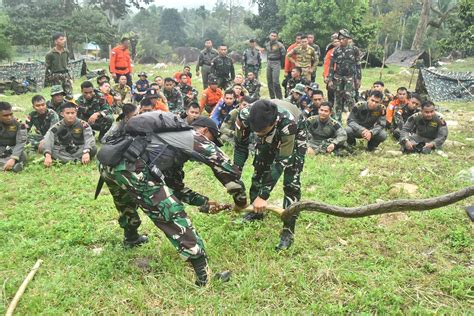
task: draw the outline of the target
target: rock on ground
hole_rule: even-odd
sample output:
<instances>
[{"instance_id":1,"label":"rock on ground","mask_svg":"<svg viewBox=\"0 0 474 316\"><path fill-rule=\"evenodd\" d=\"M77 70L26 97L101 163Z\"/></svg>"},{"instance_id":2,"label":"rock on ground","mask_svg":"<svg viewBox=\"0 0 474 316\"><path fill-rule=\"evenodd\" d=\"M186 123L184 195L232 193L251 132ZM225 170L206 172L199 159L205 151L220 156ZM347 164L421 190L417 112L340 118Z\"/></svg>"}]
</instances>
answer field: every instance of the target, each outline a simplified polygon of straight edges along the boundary
<instances>
[{"instance_id":1,"label":"rock on ground","mask_svg":"<svg viewBox=\"0 0 474 316\"><path fill-rule=\"evenodd\" d=\"M418 188L418 186L413 184L407 183L395 183L389 191L390 195L396 195L401 193L406 194L410 197L412 197L416 196Z\"/></svg>"}]
</instances>

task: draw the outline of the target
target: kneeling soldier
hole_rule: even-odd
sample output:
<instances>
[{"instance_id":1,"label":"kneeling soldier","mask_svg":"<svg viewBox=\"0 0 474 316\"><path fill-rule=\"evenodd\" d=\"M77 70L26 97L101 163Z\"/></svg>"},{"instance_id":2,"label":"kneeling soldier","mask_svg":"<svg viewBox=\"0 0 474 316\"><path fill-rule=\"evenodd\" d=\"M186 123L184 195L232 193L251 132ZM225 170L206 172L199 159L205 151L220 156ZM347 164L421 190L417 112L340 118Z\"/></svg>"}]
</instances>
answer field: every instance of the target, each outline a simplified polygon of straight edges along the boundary
<instances>
[{"instance_id":1,"label":"kneeling soldier","mask_svg":"<svg viewBox=\"0 0 474 316\"><path fill-rule=\"evenodd\" d=\"M347 139L347 133L340 123L331 117L332 112L332 105L327 102L322 102L319 107L319 116L313 116L307 119L307 123L309 136L308 145L308 154L333 153L338 154L345 144Z\"/></svg>"},{"instance_id":2,"label":"kneeling soldier","mask_svg":"<svg viewBox=\"0 0 474 316\"><path fill-rule=\"evenodd\" d=\"M51 127L44 137L43 151L45 156L44 165L47 167L51 166L53 159L63 162L80 161L84 164L88 164L91 158L95 156L97 150L94 136L91 128L88 123L77 118L77 112L76 105L71 102L67 102L63 107L62 115L63 119Z\"/></svg>"},{"instance_id":3,"label":"kneeling soldier","mask_svg":"<svg viewBox=\"0 0 474 316\"><path fill-rule=\"evenodd\" d=\"M59 117L57 113L52 109L47 108L46 101L44 97L40 95L35 95L32 99L32 103L34 111L30 113L26 121L27 127L29 133L28 138L28 143L30 143L35 150L42 151L43 140L44 136L51 127L59 121ZM35 131L33 132L31 131L34 126Z\"/></svg>"},{"instance_id":4,"label":"kneeling soldier","mask_svg":"<svg viewBox=\"0 0 474 316\"><path fill-rule=\"evenodd\" d=\"M435 112L435 106L430 100L421 104L421 112L415 114L409 117L402 129L400 135L400 142L402 145L402 151L406 153L411 153L416 152L425 154L429 154L435 149L440 149L446 140L448 135L448 131L446 122L439 113Z\"/></svg>"},{"instance_id":5,"label":"kneeling soldier","mask_svg":"<svg viewBox=\"0 0 474 316\"><path fill-rule=\"evenodd\" d=\"M0 167L5 171L11 170L15 172L19 172L23 169L23 165L26 160L26 156L24 153L24 147L27 141L27 129L26 124L20 122L13 116L12 107L8 102L0 102Z\"/></svg>"},{"instance_id":6,"label":"kneeling soldier","mask_svg":"<svg viewBox=\"0 0 474 316\"><path fill-rule=\"evenodd\" d=\"M346 130L347 134L348 144L352 146L356 144L356 138L362 138L368 141L367 150L370 151L374 151L380 143L382 143L388 137L384 130L386 125L385 111L384 107L381 103L384 95L379 91L371 91L369 98L367 102L363 101L356 104L352 110L347 120L347 125Z\"/></svg>"}]
</instances>

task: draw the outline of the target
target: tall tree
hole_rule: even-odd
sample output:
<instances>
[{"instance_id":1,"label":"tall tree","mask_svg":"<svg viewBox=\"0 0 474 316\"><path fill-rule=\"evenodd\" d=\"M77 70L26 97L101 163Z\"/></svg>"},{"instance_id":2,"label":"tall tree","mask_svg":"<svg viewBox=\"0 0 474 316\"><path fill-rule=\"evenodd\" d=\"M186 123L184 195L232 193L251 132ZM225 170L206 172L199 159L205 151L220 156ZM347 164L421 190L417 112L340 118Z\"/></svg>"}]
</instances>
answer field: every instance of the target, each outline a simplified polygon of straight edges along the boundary
<instances>
[{"instance_id":1,"label":"tall tree","mask_svg":"<svg viewBox=\"0 0 474 316\"><path fill-rule=\"evenodd\" d=\"M187 37L184 30L185 22L183 18L180 14L177 9L169 9L167 8L163 10L161 18L159 24L160 29L160 33L158 39L159 42L168 41L171 45L176 47L185 45Z\"/></svg>"},{"instance_id":2,"label":"tall tree","mask_svg":"<svg viewBox=\"0 0 474 316\"><path fill-rule=\"evenodd\" d=\"M285 15L280 13L280 8L279 8L277 0L251 0L252 3L257 5L258 11L258 15L253 15L244 19L245 23L251 28L258 31L258 37L260 44L263 44L266 40L270 31L274 30L280 32L285 24Z\"/></svg>"}]
</instances>

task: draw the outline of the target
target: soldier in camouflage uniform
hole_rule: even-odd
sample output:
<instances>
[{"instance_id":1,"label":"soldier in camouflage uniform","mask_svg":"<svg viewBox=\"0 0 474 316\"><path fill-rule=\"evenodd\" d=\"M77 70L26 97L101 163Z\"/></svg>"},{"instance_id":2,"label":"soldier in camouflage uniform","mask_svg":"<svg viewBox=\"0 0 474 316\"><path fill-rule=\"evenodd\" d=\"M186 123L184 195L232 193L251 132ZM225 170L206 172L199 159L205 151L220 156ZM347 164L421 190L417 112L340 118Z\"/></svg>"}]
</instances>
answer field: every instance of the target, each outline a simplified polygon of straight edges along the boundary
<instances>
[{"instance_id":1,"label":"soldier in camouflage uniform","mask_svg":"<svg viewBox=\"0 0 474 316\"><path fill-rule=\"evenodd\" d=\"M425 154L429 154L436 149L441 149L448 136L448 130L446 122L440 114L435 111L435 106L430 100L422 103L421 108L421 112L414 114L408 118L401 131L400 139L400 143L402 146L402 151L405 153L412 153L416 152Z\"/></svg>"},{"instance_id":2,"label":"soldier in camouflage uniform","mask_svg":"<svg viewBox=\"0 0 474 316\"><path fill-rule=\"evenodd\" d=\"M312 73L313 75L315 65L317 66L318 61L315 49L308 45L308 39L306 35L302 35L301 38L301 44L288 51L287 57L291 63L295 64L296 67L300 67L302 70L301 76L311 83Z\"/></svg>"},{"instance_id":3,"label":"soldier in camouflage uniform","mask_svg":"<svg viewBox=\"0 0 474 316\"><path fill-rule=\"evenodd\" d=\"M248 76L248 73L251 72L255 75L253 76L258 79L259 69L260 71L261 65L261 59L260 52L256 47L256 42L254 39L250 39L252 40L249 40L249 48L246 49L243 54L243 60L242 65L245 76Z\"/></svg>"},{"instance_id":4,"label":"soldier in camouflage uniform","mask_svg":"<svg viewBox=\"0 0 474 316\"><path fill-rule=\"evenodd\" d=\"M307 35L308 41L308 45L312 47L315 50L317 62L314 65L314 70L312 73L311 78L311 82L315 82L316 77L316 73L317 67L319 60L321 60L321 51L319 45L314 42L315 38L314 34L312 33L308 33Z\"/></svg>"},{"instance_id":5,"label":"soldier in camouflage uniform","mask_svg":"<svg viewBox=\"0 0 474 316\"><path fill-rule=\"evenodd\" d=\"M347 139L347 134L345 130L339 122L331 118L332 110L332 105L327 102L323 102L319 107L319 115L310 117L306 121L308 132L308 154L317 154L334 153L337 155L341 155L341 149L345 146Z\"/></svg>"},{"instance_id":6,"label":"soldier in camouflage uniform","mask_svg":"<svg viewBox=\"0 0 474 316\"><path fill-rule=\"evenodd\" d=\"M162 91L165 98L166 98L169 111L178 114L184 111L184 102L182 94L176 86L175 88L175 82L172 78L168 77L164 79L164 87Z\"/></svg>"},{"instance_id":7,"label":"soldier in camouflage uniform","mask_svg":"<svg viewBox=\"0 0 474 316\"><path fill-rule=\"evenodd\" d=\"M66 103L65 98L65 94L61 85L56 85L51 87L51 100L48 100L46 104L47 108L54 110L59 116L62 111L61 107Z\"/></svg>"},{"instance_id":8,"label":"soldier in camouflage uniform","mask_svg":"<svg viewBox=\"0 0 474 316\"><path fill-rule=\"evenodd\" d=\"M186 110L191 102L197 102L198 98L198 91L193 87L187 83L188 77L189 79L188 75L183 73L180 77L180 82L178 86L178 88L181 93L183 97L183 108Z\"/></svg>"},{"instance_id":9,"label":"soldier in camouflage uniform","mask_svg":"<svg viewBox=\"0 0 474 316\"><path fill-rule=\"evenodd\" d=\"M391 131L395 139L398 140L400 139L400 134L404 124L407 122L408 118L414 114L419 112L422 103L422 99L420 95L415 93L412 93L408 101L408 103L397 109L395 113L391 127Z\"/></svg>"},{"instance_id":10,"label":"soldier in camouflage uniform","mask_svg":"<svg viewBox=\"0 0 474 316\"><path fill-rule=\"evenodd\" d=\"M243 88L247 90L249 95L251 98L256 100L260 98L260 94L261 84L256 78L254 73L252 72L247 72L247 77L243 84Z\"/></svg>"},{"instance_id":11,"label":"soldier in camouflage uniform","mask_svg":"<svg viewBox=\"0 0 474 316\"><path fill-rule=\"evenodd\" d=\"M267 52L267 73L266 75L270 98L273 99L275 98L282 99L283 97L280 85L280 71L284 63L285 58L286 54L286 50L284 46L278 39L278 33L275 31L271 31L269 37L269 42L266 43L265 48Z\"/></svg>"},{"instance_id":12,"label":"soldier in camouflage uniform","mask_svg":"<svg viewBox=\"0 0 474 316\"><path fill-rule=\"evenodd\" d=\"M118 83L113 86L112 88L115 93L119 95L120 95L121 100L120 101L120 106L127 103L131 103L132 101L132 89L127 84L127 79L128 79L126 75L121 75L119 78Z\"/></svg>"},{"instance_id":13,"label":"soldier in camouflage uniform","mask_svg":"<svg viewBox=\"0 0 474 316\"><path fill-rule=\"evenodd\" d=\"M249 137L244 137L250 133L242 131L249 129L255 133L257 137L256 152L253 163L254 169L250 191L250 198L255 212L248 213L243 219L247 221L259 220L263 219L263 212L267 206L267 200L283 172L284 208L300 200L301 196L301 189L300 176L303 169L305 154L307 150L305 122L300 110L289 102L278 100L260 100L252 104L249 110L244 109L239 116L238 127L241 131L237 134L235 151L242 151L236 155L242 157L248 156L248 149ZM296 217L285 223L280 236L280 243L276 246L277 250L286 249L291 246L295 229Z\"/></svg>"},{"instance_id":14,"label":"soldier in camouflage uniform","mask_svg":"<svg viewBox=\"0 0 474 316\"><path fill-rule=\"evenodd\" d=\"M196 70L196 75L199 76L200 72L200 66L202 69L202 73L203 87L205 90L208 86L208 77L211 72L211 67L213 59L218 56L218 51L212 47L212 41L209 39L205 39L205 48L201 51L197 61Z\"/></svg>"},{"instance_id":15,"label":"soldier in camouflage uniform","mask_svg":"<svg viewBox=\"0 0 474 316\"><path fill-rule=\"evenodd\" d=\"M207 212L212 204L207 197L193 191L185 186L183 182L184 176L183 166L186 161L193 160L206 164L213 170L215 176L225 187L234 200L236 207L245 207L247 203L244 184L240 180L240 171L232 164L230 160L217 146L221 145L216 125L208 118L201 118L195 120L195 131L186 130L166 133L160 133L160 137L152 136L150 143L146 146L147 158L137 159L134 163L124 157L116 167L99 166L101 174L104 178L114 200L115 205L120 214L119 223L124 230L124 244L130 246L136 246L148 241L147 237L137 232L141 222L137 212L138 206L144 211L158 228L164 232L168 239L176 249L182 259L191 263L196 273L196 285L204 286L209 280L207 258L203 241L194 228L184 209L183 202L200 207L200 211ZM191 141L191 151L176 147L170 156L166 151L166 147L162 145L172 138L181 140L183 144ZM134 119L130 119L127 125L133 125ZM155 111L141 115L155 115Z\"/></svg>"},{"instance_id":16,"label":"soldier in camouflage uniform","mask_svg":"<svg viewBox=\"0 0 474 316\"><path fill-rule=\"evenodd\" d=\"M339 122L342 122L342 112L346 109L350 111L354 104L355 81L360 79L360 70L359 66L360 58L360 52L357 47L349 44L349 40L351 37L347 30L343 29L339 33L340 46L336 47L333 52L329 67L328 86L335 89L335 101L336 117Z\"/></svg>"},{"instance_id":17,"label":"soldier in camouflage uniform","mask_svg":"<svg viewBox=\"0 0 474 316\"><path fill-rule=\"evenodd\" d=\"M234 79L235 77L235 71L232 59L227 56L227 45L220 45L218 51L219 55L212 60L211 65L211 71L213 75L217 78L218 83L218 87L224 90L226 90Z\"/></svg>"},{"instance_id":18,"label":"soldier in camouflage uniform","mask_svg":"<svg viewBox=\"0 0 474 316\"><path fill-rule=\"evenodd\" d=\"M106 101L103 95L99 91L95 90L91 82L90 81L86 81L81 84L81 90L82 94L76 101L78 108L78 112L77 114L78 118L88 122L90 126L93 130L99 131L99 141L103 137L113 124L113 111Z\"/></svg>"},{"instance_id":19,"label":"soldier in camouflage uniform","mask_svg":"<svg viewBox=\"0 0 474 316\"><path fill-rule=\"evenodd\" d=\"M65 47L66 41L66 37L61 33L55 33L52 38L55 45L47 54L45 57L46 70L46 74L49 82L53 85L61 85L64 91L68 96L72 96L72 84L71 77L68 70L69 55L69 51Z\"/></svg>"},{"instance_id":20,"label":"soldier in camouflage uniform","mask_svg":"<svg viewBox=\"0 0 474 316\"><path fill-rule=\"evenodd\" d=\"M296 87L297 84L301 84L304 86L308 86L312 83L311 82L305 78L301 76L303 70L299 67L294 67L291 71L290 76L292 77L286 81L285 93L285 97L289 96L291 90Z\"/></svg>"},{"instance_id":21,"label":"soldier in camouflage uniform","mask_svg":"<svg viewBox=\"0 0 474 316\"><path fill-rule=\"evenodd\" d=\"M285 99L289 102L295 105L296 106L302 111L306 108L307 103L303 103L303 98L305 94L305 87L302 83L298 83L294 88L290 90L288 97Z\"/></svg>"},{"instance_id":22,"label":"soldier in camouflage uniform","mask_svg":"<svg viewBox=\"0 0 474 316\"><path fill-rule=\"evenodd\" d=\"M57 113L53 110L46 107L46 101L44 97L40 95L35 95L32 99L32 103L34 111L29 114L26 121L27 129L29 133L28 138L28 143L31 144L34 149L40 152L42 151L42 141L44 136L47 132L53 125L59 121L59 117ZM31 131L34 126L34 133Z\"/></svg>"},{"instance_id":23,"label":"soldier in camouflage uniform","mask_svg":"<svg viewBox=\"0 0 474 316\"><path fill-rule=\"evenodd\" d=\"M234 143L234 139L236 135L236 121L239 114L242 110L249 107L255 100L248 96L244 96L239 105L239 107L232 110L229 113L225 118L220 128L221 135L221 139L225 142Z\"/></svg>"},{"instance_id":24,"label":"soldier in camouflage uniform","mask_svg":"<svg viewBox=\"0 0 474 316\"><path fill-rule=\"evenodd\" d=\"M1 170L19 172L23 169L23 165L26 161L26 156L24 152L24 148L27 142L27 126L19 121L13 116L12 107L9 103L0 101L0 166Z\"/></svg>"},{"instance_id":25,"label":"soldier in camouflage uniform","mask_svg":"<svg viewBox=\"0 0 474 316\"><path fill-rule=\"evenodd\" d=\"M62 114L64 118L55 124L49 129L44 138L43 152L45 156L44 165L50 167L53 159L64 163L80 161L84 164L88 164L97 152L95 140L92 129L87 122L77 118L77 113L76 104L69 102L64 105Z\"/></svg>"},{"instance_id":26,"label":"soldier in camouflage uniform","mask_svg":"<svg viewBox=\"0 0 474 316\"><path fill-rule=\"evenodd\" d=\"M385 108L381 103L384 95L379 91L372 91L367 102L363 101L357 103L353 108L347 120L347 125L346 130L347 134L348 144L352 146L356 145L356 138L362 138L368 141L367 150L370 151L374 151L380 143L382 143L387 137L385 130L386 123L385 114Z\"/></svg>"}]
</instances>

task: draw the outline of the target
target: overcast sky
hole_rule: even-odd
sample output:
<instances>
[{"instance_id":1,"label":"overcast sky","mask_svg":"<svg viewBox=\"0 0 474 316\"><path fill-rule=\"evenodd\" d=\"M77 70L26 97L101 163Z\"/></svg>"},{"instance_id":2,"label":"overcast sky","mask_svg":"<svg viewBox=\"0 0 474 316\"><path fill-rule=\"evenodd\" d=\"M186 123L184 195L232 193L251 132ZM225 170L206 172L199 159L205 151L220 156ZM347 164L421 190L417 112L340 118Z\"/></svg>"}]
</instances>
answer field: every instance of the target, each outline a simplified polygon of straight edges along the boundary
<instances>
[{"instance_id":1,"label":"overcast sky","mask_svg":"<svg viewBox=\"0 0 474 316\"><path fill-rule=\"evenodd\" d=\"M154 5L161 6L169 8L175 8L179 9L188 8L196 8L203 5L207 8L205 9L211 10L214 6L217 0L208 0L206 1L200 0L154 0ZM252 9L253 12L256 12L257 10L256 6L250 6L250 0L242 0L238 1L236 0L232 0L236 6L237 4Z\"/></svg>"}]
</instances>

